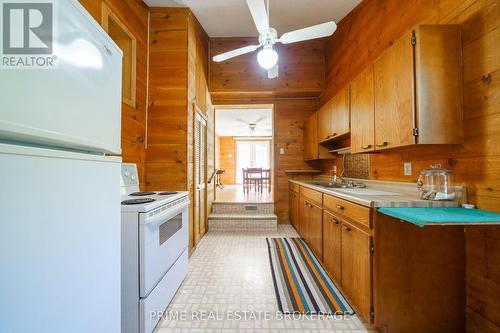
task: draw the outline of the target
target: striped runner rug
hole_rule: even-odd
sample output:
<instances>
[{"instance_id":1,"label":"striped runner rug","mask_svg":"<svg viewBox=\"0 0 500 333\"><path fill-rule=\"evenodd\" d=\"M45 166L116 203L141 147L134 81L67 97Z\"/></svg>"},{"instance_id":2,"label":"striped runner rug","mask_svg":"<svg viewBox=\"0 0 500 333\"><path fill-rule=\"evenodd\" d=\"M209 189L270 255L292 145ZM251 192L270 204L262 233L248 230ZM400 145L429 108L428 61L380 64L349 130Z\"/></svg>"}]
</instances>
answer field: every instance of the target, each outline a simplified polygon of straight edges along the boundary
<instances>
[{"instance_id":1,"label":"striped runner rug","mask_svg":"<svg viewBox=\"0 0 500 333\"><path fill-rule=\"evenodd\" d=\"M274 286L280 312L287 314L296 313L313 315L354 314L353 310L303 239L297 238L266 238Z\"/></svg>"}]
</instances>

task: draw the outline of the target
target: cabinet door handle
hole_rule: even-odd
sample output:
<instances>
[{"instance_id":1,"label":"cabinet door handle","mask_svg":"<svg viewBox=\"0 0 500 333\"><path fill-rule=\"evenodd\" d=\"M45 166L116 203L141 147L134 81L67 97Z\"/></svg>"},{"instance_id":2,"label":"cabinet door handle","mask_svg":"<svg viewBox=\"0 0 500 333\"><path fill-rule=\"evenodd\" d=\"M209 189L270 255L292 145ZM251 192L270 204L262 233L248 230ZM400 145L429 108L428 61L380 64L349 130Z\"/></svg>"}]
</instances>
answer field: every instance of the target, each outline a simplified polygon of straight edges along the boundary
<instances>
[{"instance_id":1,"label":"cabinet door handle","mask_svg":"<svg viewBox=\"0 0 500 333\"><path fill-rule=\"evenodd\" d=\"M344 210L344 207L342 206L337 204L336 207L337 209Z\"/></svg>"},{"instance_id":2,"label":"cabinet door handle","mask_svg":"<svg viewBox=\"0 0 500 333\"><path fill-rule=\"evenodd\" d=\"M329 139L330 137L330 135L329 135L325 137L325 139Z\"/></svg>"},{"instance_id":3,"label":"cabinet door handle","mask_svg":"<svg viewBox=\"0 0 500 333\"><path fill-rule=\"evenodd\" d=\"M383 147L388 145L388 142L385 141L381 143L377 143L376 146L379 147Z\"/></svg>"},{"instance_id":4,"label":"cabinet door handle","mask_svg":"<svg viewBox=\"0 0 500 333\"><path fill-rule=\"evenodd\" d=\"M334 132L331 136L332 137L337 136L337 133Z\"/></svg>"},{"instance_id":5,"label":"cabinet door handle","mask_svg":"<svg viewBox=\"0 0 500 333\"><path fill-rule=\"evenodd\" d=\"M372 145L370 144L368 145L362 146L362 149L368 149L372 148Z\"/></svg>"},{"instance_id":6,"label":"cabinet door handle","mask_svg":"<svg viewBox=\"0 0 500 333\"><path fill-rule=\"evenodd\" d=\"M345 225L342 226L347 230L345 231L351 231L351 228Z\"/></svg>"},{"instance_id":7,"label":"cabinet door handle","mask_svg":"<svg viewBox=\"0 0 500 333\"><path fill-rule=\"evenodd\" d=\"M332 217L332 222L333 222L338 225L339 223L339 221L337 219L333 218Z\"/></svg>"}]
</instances>

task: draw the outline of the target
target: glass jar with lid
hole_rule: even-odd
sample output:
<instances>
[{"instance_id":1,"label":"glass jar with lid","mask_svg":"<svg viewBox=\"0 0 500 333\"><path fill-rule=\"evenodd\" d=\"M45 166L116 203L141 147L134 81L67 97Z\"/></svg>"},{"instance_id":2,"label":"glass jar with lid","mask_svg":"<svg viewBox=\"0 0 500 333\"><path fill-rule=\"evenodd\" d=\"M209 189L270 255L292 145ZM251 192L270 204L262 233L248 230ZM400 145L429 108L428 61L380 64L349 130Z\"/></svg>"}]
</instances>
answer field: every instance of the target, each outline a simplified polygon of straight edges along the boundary
<instances>
[{"instance_id":1,"label":"glass jar with lid","mask_svg":"<svg viewBox=\"0 0 500 333\"><path fill-rule=\"evenodd\" d=\"M424 200L454 200L455 198L454 176L452 171L443 169L440 164L433 164L427 169L422 170L420 173L417 184L419 191L419 197Z\"/></svg>"}]
</instances>

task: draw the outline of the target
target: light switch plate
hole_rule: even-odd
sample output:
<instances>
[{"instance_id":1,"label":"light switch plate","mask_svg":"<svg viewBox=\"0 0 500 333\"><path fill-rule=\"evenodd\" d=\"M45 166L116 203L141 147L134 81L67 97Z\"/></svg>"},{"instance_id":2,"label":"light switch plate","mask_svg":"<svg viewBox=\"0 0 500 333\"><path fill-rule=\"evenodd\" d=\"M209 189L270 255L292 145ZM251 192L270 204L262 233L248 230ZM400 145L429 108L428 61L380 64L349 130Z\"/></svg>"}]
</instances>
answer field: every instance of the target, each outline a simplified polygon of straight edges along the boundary
<instances>
[{"instance_id":1,"label":"light switch plate","mask_svg":"<svg viewBox=\"0 0 500 333\"><path fill-rule=\"evenodd\" d=\"M404 175L407 176L411 176L412 174L412 166L411 162L405 162L404 165Z\"/></svg>"},{"instance_id":2,"label":"light switch plate","mask_svg":"<svg viewBox=\"0 0 500 333\"><path fill-rule=\"evenodd\" d=\"M284 155L285 153L285 149L284 148L280 148L280 155Z\"/></svg>"}]
</instances>

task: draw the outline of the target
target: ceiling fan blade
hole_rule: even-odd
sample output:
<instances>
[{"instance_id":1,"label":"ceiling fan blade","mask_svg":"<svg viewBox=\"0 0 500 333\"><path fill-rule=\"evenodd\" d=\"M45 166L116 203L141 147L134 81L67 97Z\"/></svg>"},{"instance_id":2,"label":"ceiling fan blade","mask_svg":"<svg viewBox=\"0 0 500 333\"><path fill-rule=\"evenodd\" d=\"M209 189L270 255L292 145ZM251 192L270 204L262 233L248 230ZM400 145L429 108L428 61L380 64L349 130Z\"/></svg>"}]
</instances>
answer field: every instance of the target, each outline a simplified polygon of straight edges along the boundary
<instances>
[{"instance_id":1,"label":"ceiling fan blade","mask_svg":"<svg viewBox=\"0 0 500 333\"><path fill-rule=\"evenodd\" d=\"M301 29L288 32L282 35L280 39L280 43L287 44L307 40L325 37L332 35L336 31L337 25L332 21L328 22Z\"/></svg>"},{"instance_id":2,"label":"ceiling fan blade","mask_svg":"<svg viewBox=\"0 0 500 333\"><path fill-rule=\"evenodd\" d=\"M277 78L279 75L279 69L278 62L275 66L267 70L268 78L271 79Z\"/></svg>"},{"instance_id":3,"label":"ceiling fan blade","mask_svg":"<svg viewBox=\"0 0 500 333\"><path fill-rule=\"evenodd\" d=\"M263 117L258 118L254 123L258 124L267 118L266 116L261 116Z\"/></svg>"},{"instance_id":4,"label":"ceiling fan blade","mask_svg":"<svg viewBox=\"0 0 500 333\"><path fill-rule=\"evenodd\" d=\"M257 29L259 33L264 32L269 30L269 22L265 4L264 0L247 0L247 4L249 8L255 24Z\"/></svg>"},{"instance_id":5,"label":"ceiling fan blade","mask_svg":"<svg viewBox=\"0 0 500 333\"><path fill-rule=\"evenodd\" d=\"M248 53L255 51L256 49L260 47L260 45L251 45L247 46L230 51L217 55L213 57L213 61L217 62L221 62L228 59Z\"/></svg>"}]
</instances>

